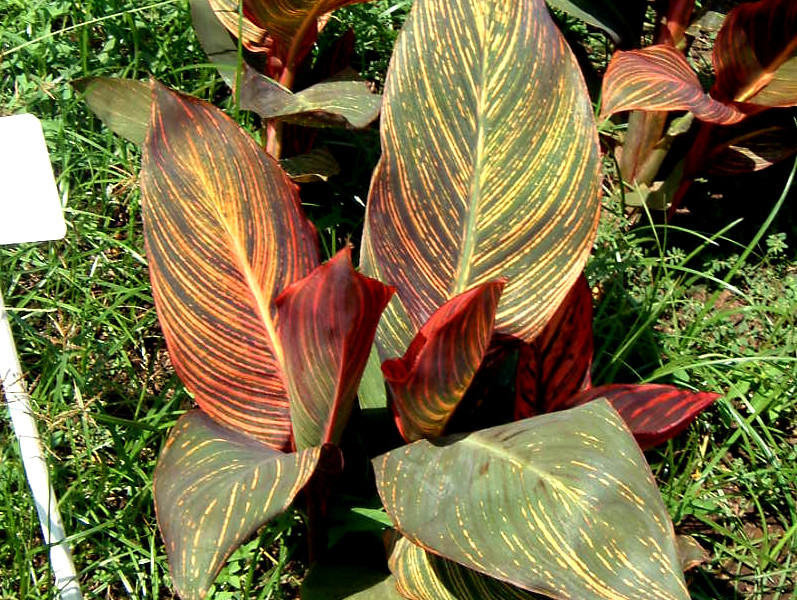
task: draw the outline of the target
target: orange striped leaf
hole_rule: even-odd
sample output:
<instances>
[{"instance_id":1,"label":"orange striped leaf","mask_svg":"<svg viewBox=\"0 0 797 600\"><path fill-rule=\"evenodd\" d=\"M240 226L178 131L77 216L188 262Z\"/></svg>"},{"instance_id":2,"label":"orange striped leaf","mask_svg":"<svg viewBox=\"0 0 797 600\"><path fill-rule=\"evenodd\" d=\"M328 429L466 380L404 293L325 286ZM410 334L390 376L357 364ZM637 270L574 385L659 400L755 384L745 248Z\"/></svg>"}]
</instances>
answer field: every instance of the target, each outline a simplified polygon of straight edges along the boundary
<instances>
[{"instance_id":1,"label":"orange striped leaf","mask_svg":"<svg viewBox=\"0 0 797 600\"><path fill-rule=\"evenodd\" d=\"M563 408L574 394L590 384L590 370L593 354L592 315L592 294L586 278L582 274L541 334L530 344L523 344L520 349L516 389L515 418L520 419Z\"/></svg>"},{"instance_id":2,"label":"orange striped leaf","mask_svg":"<svg viewBox=\"0 0 797 600\"><path fill-rule=\"evenodd\" d=\"M797 105L797 3L793 0L761 0L737 6L730 12L717 36L712 57L717 78L711 94L724 101L731 101L765 107L783 107Z\"/></svg>"},{"instance_id":3,"label":"orange striped leaf","mask_svg":"<svg viewBox=\"0 0 797 600\"><path fill-rule=\"evenodd\" d=\"M543 600L542 596L516 587L478 572L436 555L412 543L404 537L400 537L396 542L390 556L390 568L397 581L398 588L404 596L413 600Z\"/></svg>"},{"instance_id":4,"label":"orange striped leaf","mask_svg":"<svg viewBox=\"0 0 797 600\"><path fill-rule=\"evenodd\" d=\"M692 392L667 385L649 384L642 385L630 384L611 384L590 389L573 396L565 406L578 406L600 398L607 399L626 422L641 447L646 449L667 441L685 430L698 414L721 396L719 394L707 392Z\"/></svg>"},{"instance_id":5,"label":"orange striped leaf","mask_svg":"<svg viewBox=\"0 0 797 600\"><path fill-rule=\"evenodd\" d=\"M351 249L347 246L325 264L315 269L311 274L287 288L275 301L278 319L277 332L284 350L285 376L290 398L290 411L296 448L302 449L326 443L338 443L352 408L359 384L372 344L378 320L394 289L354 272L350 258Z\"/></svg>"},{"instance_id":6,"label":"orange striped leaf","mask_svg":"<svg viewBox=\"0 0 797 600\"><path fill-rule=\"evenodd\" d=\"M681 569L672 523L644 457L619 415L603 400L567 410L432 442L422 440L395 450L374 460L379 495L396 529L415 544L462 565L524 589L557 598L634 598L640 600L689 599Z\"/></svg>"},{"instance_id":7,"label":"orange striped leaf","mask_svg":"<svg viewBox=\"0 0 797 600\"><path fill-rule=\"evenodd\" d=\"M708 152L704 155L707 172L716 175L735 175L762 170L797 153L797 127L794 120L794 113L788 110L769 110L750 117L735 127L725 128L714 132Z\"/></svg>"},{"instance_id":8,"label":"orange striped leaf","mask_svg":"<svg viewBox=\"0 0 797 600\"><path fill-rule=\"evenodd\" d=\"M389 387L399 430L407 441L436 437L442 434L448 421L468 388L488 348L493 331L496 307L506 282L503 279L478 286L453 298L436 311L416 336L402 358L385 361L381 367Z\"/></svg>"},{"instance_id":9,"label":"orange striped leaf","mask_svg":"<svg viewBox=\"0 0 797 600\"><path fill-rule=\"evenodd\" d=\"M597 136L589 98L578 66L542 0L417 0L395 48L386 81L381 126L382 156L370 190L361 260L363 271L398 288L385 313L376 336L382 360L402 355L416 333L441 305L472 287L503 277L509 279L497 310L496 332L530 340L538 334L579 274L589 252L599 212L599 169Z\"/></svg>"},{"instance_id":10,"label":"orange striped leaf","mask_svg":"<svg viewBox=\"0 0 797 600\"><path fill-rule=\"evenodd\" d=\"M154 82L150 132L144 146L141 177L142 208L153 295L174 368L202 409L216 421L254 436L279 450L288 446L290 435L288 400L282 376L286 359L276 332L274 297L291 283L308 274L318 262L315 230L302 213L296 189L275 161L259 149L257 144L222 112L208 104L173 92Z\"/></svg>"},{"instance_id":11,"label":"orange striped leaf","mask_svg":"<svg viewBox=\"0 0 797 600\"><path fill-rule=\"evenodd\" d=\"M272 449L248 436L231 430L216 423L198 409L182 416L171 432L156 467L154 478L154 495L158 521L166 546L174 586L184 600L202 599L230 553L264 524L288 508L295 496L305 485L314 471L321 455L321 448L312 448L299 453L285 454Z\"/></svg>"},{"instance_id":12,"label":"orange striped leaf","mask_svg":"<svg viewBox=\"0 0 797 600\"><path fill-rule=\"evenodd\" d=\"M616 52L612 58L603 80L602 97L602 116L607 117L617 112L633 110L656 111L668 111L687 110L693 112L699 120L721 124L730 124L742 120L745 114L734 107L724 104L705 93L695 73L680 51L668 44L660 44L637 50Z\"/></svg>"}]
</instances>

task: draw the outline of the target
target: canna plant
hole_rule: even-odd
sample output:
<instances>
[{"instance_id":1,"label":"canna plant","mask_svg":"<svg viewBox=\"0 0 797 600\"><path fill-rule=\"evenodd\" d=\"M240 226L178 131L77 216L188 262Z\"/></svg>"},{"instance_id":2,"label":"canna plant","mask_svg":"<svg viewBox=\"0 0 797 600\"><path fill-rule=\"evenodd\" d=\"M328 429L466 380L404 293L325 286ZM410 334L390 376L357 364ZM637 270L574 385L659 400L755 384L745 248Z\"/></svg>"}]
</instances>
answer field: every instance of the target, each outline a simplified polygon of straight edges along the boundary
<instances>
[{"instance_id":1,"label":"canna plant","mask_svg":"<svg viewBox=\"0 0 797 600\"><path fill-rule=\"evenodd\" d=\"M616 52L603 79L602 114L607 117L615 113L630 110L629 129L620 158L620 172L626 184L635 184L644 191L663 187L653 183L675 136L688 130L693 139L672 174L661 176L670 180L655 208L669 207L670 214L677 208L695 177L702 173L730 175L760 170L797 152L793 111L787 108L797 106L797 4L789 0L759 0L739 5L729 12L717 36L712 53L715 81L707 94L683 53L684 30L694 2L670 2L670 8L681 18L672 20L676 26L665 27L656 44L642 49ZM667 117L676 111L688 111L698 123L689 129L690 121L674 120L665 134Z\"/></svg>"},{"instance_id":2,"label":"canna plant","mask_svg":"<svg viewBox=\"0 0 797 600\"><path fill-rule=\"evenodd\" d=\"M694 546L677 536L640 448L671 438L717 396L661 386L590 386L592 298L581 271L589 254L599 214L600 169L596 126L581 72L542 0L416 0L395 49L385 85L380 128L383 153L372 179L357 273L347 246L322 265L314 227L303 214L298 189L277 161L220 109L151 81L147 95L140 85L96 80L81 84L92 107L117 131L142 143L142 212L153 294L172 363L198 406L182 415L168 436L154 475L155 506L177 592L185 599L204 598L227 557L254 532L294 504L308 516L310 569L302 588L302 598L593 598L688 599L682 568L695 562ZM392 528L383 562L332 561L329 525L343 491L366 508L377 494ZM244 3L245 22L237 24L247 46L261 40L273 69L287 69L305 49L300 35L285 55L282 30L268 28L302 3L267 3L263 14ZM314 36L320 13L342 3L313 3L303 30ZM373 475L341 490L365 460ZM352 437L352 427L369 424Z\"/></svg>"}]
</instances>

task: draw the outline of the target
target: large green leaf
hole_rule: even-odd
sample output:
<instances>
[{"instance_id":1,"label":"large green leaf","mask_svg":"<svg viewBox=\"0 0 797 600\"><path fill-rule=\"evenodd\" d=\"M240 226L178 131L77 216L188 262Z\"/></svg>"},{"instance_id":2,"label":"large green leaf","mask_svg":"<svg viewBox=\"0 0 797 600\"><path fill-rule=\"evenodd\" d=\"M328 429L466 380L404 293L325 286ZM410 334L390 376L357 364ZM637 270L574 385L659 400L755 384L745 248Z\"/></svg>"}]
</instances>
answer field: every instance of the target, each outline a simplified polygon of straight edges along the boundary
<instances>
[{"instance_id":1,"label":"large green leaf","mask_svg":"<svg viewBox=\"0 0 797 600\"><path fill-rule=\"evenodd\" d=\"M589 24L602 29L607 32L615 43L621 43L625 45L633 45L641 35L647 2L643 0L545 0L551 7L561 10Z\"/></svg>"},{"instance_id":2,"label":"large green leaf","mask_svg":"<svg viewBox=\"0 0 797 600\"><path fill-rule=\"evenodd\" d=\"M315 448L292 454L281 453L248 436L220 426L199 410L194 410L182 416L171 432L156 467L154 478L154 495L158 521L166 546L174 585L184 600L191 600L203 598L229 554L266 522L286 510L313 473L320 457L321 449Z\"/></svg>"},{"instance_id":3,"label":"large green leaf","mask_svg":"<svg viewBox=\"0 0 797 600\"><path fill-rule=\"evenodd\" d=\"M89 108L113 132L138 145L143 144L146 136L150 118L151 106L150 86L144 82L130 79L103 77L90 77L74 81L75 88L82 93Z\"/></svg>"},{"instance_id":4,"label":"large green leaf","mask_svg":"<svg viewBox=\"0 0 797 600\"><path fill-rule=\"evenodd\" d=\"M390 389L396 420L403 437L408 441L440 436L469 386L487 351L492 335L496 307L506 281L502 279L475 287L445 303L420 330L403 357L385 361L381 367Z\"/></svg>"},{"instance_id":5,"label":"large green leaf","mask_svg":"<svg viewBox=\"0 0 797 600\"><path fill-rule=\"evenodd\" d=\"M277 332L284 350L286 382L290 399L290 410L295 446L300 449L328 443L338 443L351 411L359 383L369 355L379 317L393 292L392 288L355 272L351 264L349 247L345 247L334 257L303 279L291 285L275 300L278 317Z\"/></svg>"},{"instance_id":6,"label":"large green leaf","mask_svg":"<svg viewBox=\"0 0 797 600\"><path fill-rule=\"evenodd\" d=\"M413 543L465 566L520 587L557 598L689 599L680 566L672 524L645 459L619 415L603 399L580 407L433 442L422 440L374 459L379 495L396 528Z\"/></svg>"},{"instance_id":7,"label":"large green leaf","mask_svg":"<svg viewBox=\"0 0 797 600\"><path fill-rule=\"evenodd\" d=\"M716 80L711 93L721 100L732 101L766 107L783 107L797 105L797 3L793 0L760 0L735 7L727 17L715 41L713 56Z\"/></svg>"},{"instance_id":8,"label":"large green leaf","mask_svg":"<svg viewBox=\"0 0 797 600\"><path fill-rule=\"evenodd\" d=\"M396 541L390 556L390 567L397 581L399 590L406 596L414 600L541 600L541 596L490 577L429 552L402 537Z\"/></svg>"},{"instance_id":9,"label":"large green leaf","mask_svg":"<svg viewBox=\"0 0 797 600\"><path fill-rule=\"evenodd\" d=\"M372 93L365 82L343 76L334 78L318 83L295 94L285 90L272 80L249 68L245 72L240 99L242 109L254 111L264 119L278 119L306 126L323 127L339 127L346 126L356 128L366 127L378 117L382 96Z\"/></svg>"},{"instance_id":10,"label":"large green leaf","mask_svg":"<svg viewBox=\"0 0 797 600\"><path fill-rule=\"evenodd\" d=\"M311 568L302 582L300 596L301 600L407 600L396 590L396 581L390 574L355 564L330 564L318 563Z\"/></svg>"},{"instance_id":11,"label":"large green leaf","mask_svg":"<svg viewBox=\"0 0 797 600\"><path fill-rule=\"evenodd\" d=\"M726 125L741 121L746 115L733 106L724 104L705 93L695 73L681 52L670 44L660 44L637 50L616 52L610 63L603 80L602 97L602 114L607 117L617 112L632 110L659 111L690 110L699 120Z\"/></svg>"},{"instance_id":12,"label":"large green leaf","mask_svg":"<svg viewBox=\"0 0 797 600\"><path fill-rule=\"evenodd\" d=\"M237 43L231 38L230 34L218 19L211 5L210 0L189 0L193 27L200 43L209 60L216 66L221 76L229 86L235 88L235 84L238 77L239 68L243 66L242 57L239 52Z\"/></svg>"},{"instance_id":13,"label":"large green leaf","mask_svg":"<svg viewBox=\"0 0 797 600\"><path fill-rule=\"evenodd\" d=\"M170 91L155 82L150 132L144 147L141 177L143 218L154 299L174 367L203 410L216 421L253 435L277 449L287 448L290 436L289 408L283 375L285 360L276 329L274 299L285 287L308 274L318 262L315 231L301 211L297 191L277 163L228 117L209 104Z\"/></svg>"},{"instance_id":14,"label":"large green leaf","mask_svg":"<svg viewBox=\"0 0 797 600\"><path fill-rule=\"evenodd\" d=\"M531 340L538 333L577 278L589 252L599 213L599 154L592 110L579 67L541 0L418 0L414 5L394 51L385 86L381 131L383 154L372 183L367 210L361 264L364 272L398 288L376 335L382 359L401 356L416 333L438 307L469 288L505 276L508 280L497 311L496 332Z\"/></svg>"}]
</instances>

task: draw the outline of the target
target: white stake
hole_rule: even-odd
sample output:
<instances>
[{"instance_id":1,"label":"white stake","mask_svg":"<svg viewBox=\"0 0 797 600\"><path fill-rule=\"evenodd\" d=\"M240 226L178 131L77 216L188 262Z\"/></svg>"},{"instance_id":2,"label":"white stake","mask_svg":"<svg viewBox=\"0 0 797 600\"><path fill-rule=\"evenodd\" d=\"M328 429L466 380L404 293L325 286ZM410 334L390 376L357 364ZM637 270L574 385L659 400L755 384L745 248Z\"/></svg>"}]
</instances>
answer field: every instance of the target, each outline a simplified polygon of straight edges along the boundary
<instances>
[{"instance_id":1,"label":"white stake","mask_svg":"<svg viewBox=\"0 0 797 600\"><path fill-rule=\"evenodd\" d=\"M65 235L66 229L41 126L37 119L31 115L17 115L0 118L0 245L60 239ZM41 525L45 543L50 546L50 561L61 600L83 600L70 549L65 540L65 532L34 417L32 412L3 299L0 293L0 376L26 474Z\"/></svg>"}]
</instances>

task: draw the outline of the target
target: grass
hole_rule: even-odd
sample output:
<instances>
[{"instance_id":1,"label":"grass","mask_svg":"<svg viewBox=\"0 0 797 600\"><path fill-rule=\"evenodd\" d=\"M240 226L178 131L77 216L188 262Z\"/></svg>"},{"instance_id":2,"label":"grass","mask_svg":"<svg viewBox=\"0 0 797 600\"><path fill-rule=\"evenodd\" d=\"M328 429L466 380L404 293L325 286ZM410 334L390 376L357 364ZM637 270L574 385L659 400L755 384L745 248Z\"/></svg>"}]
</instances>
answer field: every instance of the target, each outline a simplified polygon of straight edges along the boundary
<instances>
[{"instance_id":1,"label":"grass","mask_svg":"<svg viewBox=\"0 0 797 600\"><path fill-rule=\"evenodd\" d=\"M137 149L108 132L89 113L67 83L82 76L111 74L141 78L151 73L172 87L225 103L225 90L194 39L185 3L170 0L143 5L123 0L55 2L7 0L0 12L0 113L30 112L42 119L69 226L65 241L0 249L0 288L12 313L13 326L53 471L54 481L86 593L91 598L171 598L168 570L152 507L151 476L165 433L191 401L171 371L150 295L140 222ZM588 273L600 296L595 319L597 382L665 381L691 388L721 391L726 395L680 438L648 455L678 530L695 536L710 555L709 562L690 574L693 598L784 599L794 597L797 574L797 414L797 266L791 204L775 205L786 184L789 165L766 176L780 186L770 194L771 209L739 219L715 206L708 225L698 219L686 227L643 224L632 227L609 199ZM0 599L53 598L47 557L9 426L0 429ZM299 515L290 512L236 552L216 583L213 598L294 598L301 577L300 548L303 534ZM387 57L408 2L358 4L336 15L329 30L358 29L357 67L380 86ZM370 171L366 163L359 178L332 183L332 197L324 202L312 196L309 212L319 225L328 253L350 235L356 240ZM375 160L374 139L358 148L348 137L330 141L368 163ZM750 193L749 187L726 193L727 202Z\"/></svg>"}]
</instances>

